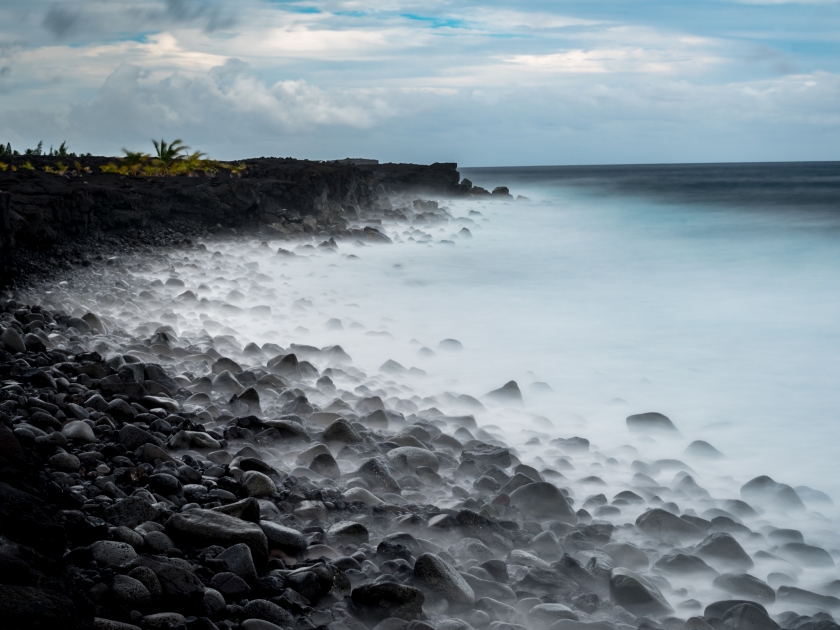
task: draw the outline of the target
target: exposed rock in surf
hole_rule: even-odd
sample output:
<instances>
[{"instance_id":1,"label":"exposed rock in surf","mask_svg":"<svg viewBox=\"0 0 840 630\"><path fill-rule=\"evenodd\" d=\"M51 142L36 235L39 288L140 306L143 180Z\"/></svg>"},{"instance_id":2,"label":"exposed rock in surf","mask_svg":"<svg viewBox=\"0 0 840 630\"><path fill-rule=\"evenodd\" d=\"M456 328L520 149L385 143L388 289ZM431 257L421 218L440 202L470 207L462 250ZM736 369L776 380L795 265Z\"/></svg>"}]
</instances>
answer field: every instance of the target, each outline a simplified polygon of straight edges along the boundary
<instances>
[{"instance_id":1,"label":"exposed rock in surf","mask_svg":"<svg viewBox=\"0 0 840 630\"><path fill-rule=\"evenodd\" d=\"M657 412L647 412L645 413L632 415L627 417L626 421L628 429L633 432L641 433L656 434L658 433L667 434L679 433L677 429L671 420L666 416Z\"/></svg>"},{"instance_id":2,"label":"exposed rock in surf","mask_svg":"<svg viewBox=\"0 0 840 630\"><path fill-rule=\"evenodd\" d=\"M718 450L707 442L700 440L696 440L690 444L685 450L685 453L692 456L709 459L720 459L725 456Z\"/></svg>"},{"instance_id":3,"label":"exposed rock in surf","mask_svg":"<svg viewBox=\"0 0 840 630\"><path fill-rule=\"evenodd\" d=\"M515 381L510 381L503 386L484 395L483 398L498 403L520 405L524 402L520 389Z\"/></svg>"},{"instance_id":4,"label":"exposed rock in surf","mask_svg":"<svg viewBox=\"0 0 840 630\"><path fill-rule=\"evenodd\" d=\"M657 587L647 579L627 569L617 568L612 570L610 578L610 596L614 602L636 615L659 617L673 613L673 609Z\"/></svg>"},{"instance_id":5,"label":"exposed rock in surf","mask_svg":"<svg viewBox=\"0 0 840 630\"><path fill-rule=\"evenodd\" d=\"M577 516L564 495L552 484L545 482L535 482L521 487L513 491L510 495L511 504L519 509L524 515L541 520L550 519L573 524L577 523Z\"/></svg>"}]
</instances>

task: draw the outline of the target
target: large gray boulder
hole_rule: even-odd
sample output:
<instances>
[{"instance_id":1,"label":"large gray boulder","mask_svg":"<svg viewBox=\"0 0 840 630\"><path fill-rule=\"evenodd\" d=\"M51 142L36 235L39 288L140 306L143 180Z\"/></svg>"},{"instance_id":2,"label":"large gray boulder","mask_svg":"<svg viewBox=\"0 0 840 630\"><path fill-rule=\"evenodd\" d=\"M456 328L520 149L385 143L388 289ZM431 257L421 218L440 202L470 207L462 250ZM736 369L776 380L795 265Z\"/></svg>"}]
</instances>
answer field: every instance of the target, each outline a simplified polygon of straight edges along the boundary
<instances>
[{"instance_id":1,"label":"large gray boulder","mask_svg":"<svg viewBox=\"0 0 840 630\"><path fill-rule=\"evenodd\" d=\"M695 549L694 554L699 557L709 562L714 566L748 570L754 566L754 562L743 548L731 534L724 532L716 532L705 538Z\"/></svg>"},{"instance_id":2,"label":"large gray boulder","mask_svg":"<svg viewBox=\"0 0 840 630\"><path fill-rule=\"evenodd\" d=\"M259 527L266 536L268 547L273 549L276 548L290 555L295 556L306 551L308 544L307 540L302 533L294 529L269 521L264 520L259 522Z\"/></svg>"},{"instance_id":3,"label":"large gray boulder","mask_svg":"<svg viewBox=\"0 0 840 630\"><path fill-rule=\"evenodd\" d=\"M757 601L766 604L773 604L776 599L776 594L774 590L770 585L756 577L748 574L740 574L726 573L717 577L713 582L714 586L735 596L739 596L749 600Z\"/></svg>"},{"instance_id":4,"label":"large gray boulder","mask_svg":"<svg viewBox=\"0 0 840 630\"><path fill-rule=\"evenodd\" d=\"M519 406L524 403L520 388L515 381L510 381L503 386L484 395L483 398L500 404L515 405Z\"/></svg>"},{"instance_id":5,"label":"large gray boulder","mask_svg":"<svg viewBox=\"0 0 840 630\"><path fill-rule=\"evenodd\" d=\"M779 630L779 625L768 616L766 612L754 605L749 603L744 603L736 606L727 611L723 617L723 622L722 626L727 630Z\"/></svg>"},{"instance_id":6,"label":"large gray boulder","mask_svg":"<svg viewBox=\"0 0 840 630\"><path fill-rule=\"evenodd\" d=\"M439 470L440 462L434 453L425 449L411 446L405 446L390 450L386 456L391 463L399 470L405 472L414 472L418 467L423 466L430 468L436 472Z\"/></svg>"},{"instance_id":7,"label":"large gray boulder","mask_svg":"<svg viewBox=\"0 0 840 630\"><path fill-rule=\"evenodd\" d=\"M406 585L389 582L361 585L352 591L351 598L353 605L362 617L375 621L380 621L388 617L395 617L409 621L420 619L422 615L422 608L426 598L419 589Z\"/></svg>"},{"instance_id":8,"label":"large gray boulder","mask_svg":"<svg viewBox=\"0 0 840 630\"><path fill-rule=\"evenodd\" d=\"M609 590L614 603L621 606L635 615L657 617L672 614L674 610L656 586L642 576L623 568L616 568L611 571Z\"/></svg>"},{"instance_id":9,"label":"large gray boulder","mask_svg":"<svg viewBox=\"0 0 840 630\"><path fill-rule=\"evenodd\" d=\"M521 487L513 491L510 495L510 504L518 508L523 515L532 517L539 520L553 520L573 524L577 524L577 516L566 498L555 485L547 482L535 482Z\"/></svg>"},{"instance_id":10,"label":"large gray boulder","mask_svg":"<svg viewBox=\"0 0 840 630\"><path fill-rule=\"evenodd\" d=\"M673 537L682 542L702 539L706 533L695 525L671 513L659 508L654 508L640 515L635 522L637 528L646 535L663 540Z\"/></svg>"},{"instance_id":11,"label":"large gray boulder","mask_svg":"<svg viewBox=\"0 0 840 630\"><path fill-rule=\"evenodd\" d=\"M474 591L461 575L453 567L436 555L426 553L417 558L414 569L414 577L419 583L438 595L444 597L454 604L473 604L476 599Z\"/></svg>"},{"instance_id":12,"label":"large gray boulder","mask_svg":"<svg viewBox=\"0 0 840 630\"><path fill-rule=\"evenodd\" d=\"M679 432L671 420L666 416L657 412L647 412L626 417L627 428L632 432L650 434L678 434Z\"/></svg>"},{"instance_id":13,"label":"large gray boulder","mask_svg":"<svg viewBox=\"0 0 840 630\"><path fill-rule=\"evenodd\" d=\"M166 532L176 543L186 547L199 548L214 545L228 547L238 543L244 543L250 548L257 567L261 566L266 562L268 555L268 539L260 526L222 513L203 509L194 509L185 512L174 514L165 523Z\"/></svg>"}]
</instances>

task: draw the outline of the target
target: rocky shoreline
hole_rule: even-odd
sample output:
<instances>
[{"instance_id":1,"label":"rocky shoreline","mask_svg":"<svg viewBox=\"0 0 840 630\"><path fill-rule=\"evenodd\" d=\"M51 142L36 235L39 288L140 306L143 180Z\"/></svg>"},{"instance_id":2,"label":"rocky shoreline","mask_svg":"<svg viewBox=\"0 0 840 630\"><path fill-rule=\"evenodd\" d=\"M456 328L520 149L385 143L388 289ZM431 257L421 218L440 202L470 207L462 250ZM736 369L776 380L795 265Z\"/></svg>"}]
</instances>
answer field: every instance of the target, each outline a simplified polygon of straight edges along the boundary
<instances>
[{"instance_id":1,"label":"rocky shoreline","mask_svg":"<svg viewBox=\"0 0 840 630\"><path fill-rule=\"evenodd\" d=\"M58 158L38 156L7 157L0 175L0 287L45 279L58 270L85 265L98 256L112 256L142 247L187 244L210 233L224 230L259 232L271 237L295 234L340 234L351 220L359 220L390 194L416 192L442 196L490 195L488 191L460 179L456 164L355 164L351 162L315 162L285 158L258 158L241 161L235 174L225 170L196 176L154 177L119 175L100 171L115 158L82 157L66 170L56 173ZM496 194L507 194L507 189L499 189Z\"/></svg>"},{"instance_id":2,"label":"rocky shoreline","mask_svg":"<svg viewBox=\"0 0 840 630\"><path fill-rule=\"evenodd\" d=\"M135 628L353 630L835 630L840 588L831 578L834 551L815 546L789 525L829 500L818 492L757 477L740 488L740 499L716 498L695 480L691 466L678 460L643 461L630 447L617 456L601 454L589 440L543 422L543 433L518 448L477 418L489 406L514 417L523 399L517 383L509 383L479 400L463 395L456 400L411 395L406 367L390 360L375 373L365 373L341 347L252 342L222 321L225 313L266 323L278 314L246 299L270 293L269 265L296 255L333 255L349 247L380 246L404 237L422 241L441 225L459 225L441 205L384 187L349 219L347 203L334 215L323 209L291 231L292 220L206 227L206 220L154 227L137 239L92 242L108 251L55 271L64 281L19 289L14 299L0 300L0 565L0 628ZM677 429L667 417L652 412L627 418L628 429L644 436L672 435ZM711 445L695 441L685 453L701 462L721 456ZM602 478L615 469L627 477L624 489L611 492ZM211 278L240 276L239 290ZM452 413L456 402L474 413ZM135 251L120 248L145 240Z\"/></svg>"}]
</instances>

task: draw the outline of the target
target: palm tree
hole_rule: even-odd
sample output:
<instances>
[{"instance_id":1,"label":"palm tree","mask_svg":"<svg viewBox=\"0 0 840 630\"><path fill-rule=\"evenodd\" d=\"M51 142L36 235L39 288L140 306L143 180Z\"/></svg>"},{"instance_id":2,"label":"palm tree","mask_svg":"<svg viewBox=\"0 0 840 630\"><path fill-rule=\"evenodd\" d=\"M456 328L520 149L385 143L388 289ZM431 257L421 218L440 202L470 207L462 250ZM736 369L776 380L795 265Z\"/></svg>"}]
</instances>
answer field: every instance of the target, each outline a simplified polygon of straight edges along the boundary
<instances>
[{"instance_id":1,"label":"palm tree","mask_svg":"<svg viewBox=\"0 0 840 630\"><path fill-rule=\"evenodd\" d=\"M134 152L127 149L123 148L123 152L125 153L125 157L121 159L123 169L129 174L136 176L143 168L150 157L147 153L141 152Z\"/></svg>"},{"instance_id":2,"label":"palm tree","mask_svg":"<svg viewBox=\"0 0 840 630\"><path fill-rule=\"evenodd\" d=\"M177 161L181 159L186 151L189 147L183 144L183 140L177 139L168 144L162 138L161 141L152 140L156 150L157 158L164 167L169 168Z\"/></svg>"}]
</instances>

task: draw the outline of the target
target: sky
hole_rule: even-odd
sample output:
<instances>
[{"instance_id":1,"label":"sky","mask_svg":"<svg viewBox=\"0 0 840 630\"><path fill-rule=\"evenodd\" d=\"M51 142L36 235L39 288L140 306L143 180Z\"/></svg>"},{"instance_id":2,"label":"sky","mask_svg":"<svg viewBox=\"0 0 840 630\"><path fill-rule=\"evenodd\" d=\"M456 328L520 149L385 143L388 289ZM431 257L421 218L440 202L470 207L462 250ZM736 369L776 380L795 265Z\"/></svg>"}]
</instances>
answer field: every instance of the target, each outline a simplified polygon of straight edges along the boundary
<instances>
[{"instance_id":1,"label":"sky","mask_svg":"<svg viewBox=\"0 0 840 630\"><path fill-rule=\"evenodd\" d=\"M291 156L310 159L360 157L399 162L457 162L463 166L759 161L840 160L840 0L531 0L503 1L317 0L302 2L275 0L25 0L0 0L0 141L20 150L43 140L46 146L67 142L71 150L116 156L124 149L151 151L151 138L180 139L193 148L225 160L257 156Z\"/></svg>"}]
</instances>

